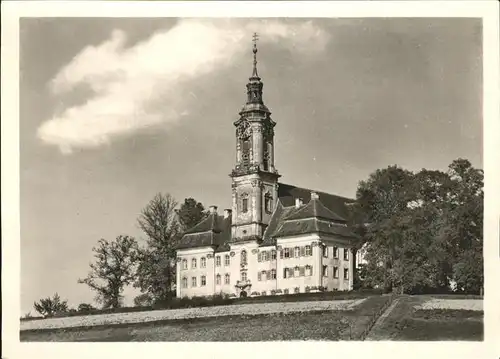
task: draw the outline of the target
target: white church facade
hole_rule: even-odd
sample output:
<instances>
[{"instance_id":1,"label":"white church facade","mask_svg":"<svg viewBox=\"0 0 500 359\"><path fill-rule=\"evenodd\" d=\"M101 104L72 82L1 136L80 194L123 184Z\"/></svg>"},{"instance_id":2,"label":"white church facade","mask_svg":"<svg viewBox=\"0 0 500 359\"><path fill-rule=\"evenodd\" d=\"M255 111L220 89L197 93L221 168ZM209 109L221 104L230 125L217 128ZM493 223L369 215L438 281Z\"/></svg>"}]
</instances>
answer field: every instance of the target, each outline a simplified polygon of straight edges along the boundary
<instances>
[{"instance_id":1,"label":"white church facade","mask_svg":"<svg viewBox=\"0 0 500 359\"><path fill-rule=\"evenodd\" d=\"M276 124L271 118L271 112L264 104L262 94L263 84L257 72L256 47L254 43L254 61L253 72L247 85L247 100L234 124L236 128L236 164L231 174L232 182L232 207L219 214L215 206L210 207L209 215L199 223L185 233L177 247L176 290L177 297L207 296L222 293L237 297L288 294L317 291L351 290L353 285L356 257L356 238L347 227L347 206L354 200L338 196L297 187L280 182L274 159L274 129Z\"/></svg>"}]
</instances>

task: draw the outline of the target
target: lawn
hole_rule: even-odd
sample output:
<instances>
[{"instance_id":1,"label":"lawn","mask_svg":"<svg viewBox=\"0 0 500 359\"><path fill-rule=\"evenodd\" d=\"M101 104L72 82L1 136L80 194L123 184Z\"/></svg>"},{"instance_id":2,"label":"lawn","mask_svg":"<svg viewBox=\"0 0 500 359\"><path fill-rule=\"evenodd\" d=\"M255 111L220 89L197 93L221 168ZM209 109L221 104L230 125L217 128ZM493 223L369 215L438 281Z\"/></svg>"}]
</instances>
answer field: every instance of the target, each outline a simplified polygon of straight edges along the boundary
<instances>
[{"instance_id":1,"label":"lawn","mask_svg":"<svg viewBox=\"0 0 500 359\"><path fill-rule=\"evenodd\" d=\"M235 315L204 318L193 318L161 321L146 323L132 323L85 328L70 328L62 329L21 331L20 336L21 341L103 341L108 342L131 341L269 341L292 340L347 340L359 338L365 328L372 318L372 313L383 306L387 300L387 296L373 296L365 300L351 310L325 310L247 315Z\"/></svg>"},{"instance_id":2,"label":"lawn","mask_svg":"<svg viewBox=\"0 0 500 359\"><path fill-rule=\"evenodd\" d=\"M375 326L370 334L370 340L392 340L415 341L444 341L449 340L472 341L483 341L483 319L482 302L475 299L466 300L462 298L454 299L450 297L440 296L436 298L428 296L402 296L397 301L389 315ZM467 309L474 308L474 310Z\"/></svg>"},{"instance_id":3,"label":"lawn","mask_svg":"<svg viewBox=\"0 0 500 359\"><path fill-rule=\"evenodd\" d=\"M98 342L148 341L257 341L312 340L334 341L345 340L363 340L365 333L378 318L368 335L368 340L394 340L417 341L459 340L478 341L483 340L483 318L482 303L472 299L467 303L463 298L454 300L444 297L435 298L427 296L400 296L391 303L389 296L377 295L366 298L351 307L329 306L322 302L280 303L255 303L251 305L252 311L234 313L239 308L245 308L250 304L234 305L224 307L190 308L205 311L214 310L221 311L221 315L200 317L184 317L172 316L168 319L157 320L148 322L125 322L118 324L108 324L86 327L78 327L59 329L45 329L23 330L20 334L21 341ZM388 308L379 318L375 315ZM159 311L153 311L149 315L153 315ZM282 308L275 311L275 306ZM117 316L131 313L115 314Z\"/></svg>"}]
</instances>

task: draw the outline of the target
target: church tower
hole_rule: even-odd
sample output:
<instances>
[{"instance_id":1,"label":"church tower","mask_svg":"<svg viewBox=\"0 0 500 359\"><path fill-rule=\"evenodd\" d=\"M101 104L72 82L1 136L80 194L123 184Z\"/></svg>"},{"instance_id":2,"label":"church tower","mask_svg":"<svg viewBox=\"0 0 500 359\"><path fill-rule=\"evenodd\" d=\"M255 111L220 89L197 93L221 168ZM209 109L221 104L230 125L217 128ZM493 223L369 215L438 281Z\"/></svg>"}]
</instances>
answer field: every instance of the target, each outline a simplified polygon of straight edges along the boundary
<instances>
[{"instance_id":1,"label":"church tower","mask_svg":"<svg viewBox=\"0 0 500 359\"><path fill-rule=\"evenodd\" d=\"M231 174L232 180L232 242L261 240L264 232L269 222L277 201L278 193L278 180L279 176L274 163L274 128L276 124L271 118L271 113L263 101L263 85L257 71L257 34L253 34L253 70L247 86L247 100L239 114L239 119L233 124L236 128L236 164Z\"/></svg>"}]
</instances>

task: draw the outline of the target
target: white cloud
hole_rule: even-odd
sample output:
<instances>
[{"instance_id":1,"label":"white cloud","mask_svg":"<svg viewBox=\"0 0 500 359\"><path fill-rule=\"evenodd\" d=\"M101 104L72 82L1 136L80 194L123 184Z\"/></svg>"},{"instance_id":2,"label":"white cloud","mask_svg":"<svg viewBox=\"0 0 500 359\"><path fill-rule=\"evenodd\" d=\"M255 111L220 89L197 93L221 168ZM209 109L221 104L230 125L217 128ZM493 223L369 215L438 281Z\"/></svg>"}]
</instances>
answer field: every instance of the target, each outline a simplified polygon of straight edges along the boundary
<instances>
[{"instance_id":1,"label":"white cloud","mask_svg":"<svg viewBox=\"0 0 500 359\"><path fill-rule=\"evenodd\" d=\"M190 93L190 87L197 78L227 66L241 56L248 56L250 36L256 30L260 35L260 41L273 43L301 51L312 52L320 50L325 46L328 37L326 33L311 22L304 22L292 24L276 20L249 21L245 20L227 20L183 19L167 31L156 33L146 40L131 47L126 47L126 34L116 29L108 40L99 45L86 47L51 80L50 88L55 97L73 92L78 86L87 85L92 91L92 96L83 104L67 108L42 124L38 130L38 137L46 143L59 146L63 153L71 153L72 149L94 147L108 143L113 136L126 135L143 128L159 124L174 124L188 113L189 103L195 96L184 96Z\"/></svg>"}]
</instances>

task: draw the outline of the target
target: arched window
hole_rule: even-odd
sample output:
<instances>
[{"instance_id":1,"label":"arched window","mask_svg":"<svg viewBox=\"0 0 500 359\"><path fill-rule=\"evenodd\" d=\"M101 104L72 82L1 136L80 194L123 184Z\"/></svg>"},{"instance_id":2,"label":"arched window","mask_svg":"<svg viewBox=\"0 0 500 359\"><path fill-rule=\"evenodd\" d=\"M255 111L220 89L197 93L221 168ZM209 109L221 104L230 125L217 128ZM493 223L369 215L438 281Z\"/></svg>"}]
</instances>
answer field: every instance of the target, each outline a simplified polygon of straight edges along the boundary
<instances>
[{"instance_id":1,"label":"arched window","mask_svg":"<svg viewBox=\"0 0 500 359\"><path fill-rule=\"evenodd\" d=\"M262 271L261 274L262 281L266 281L268 279L267 277L267 273L266 271Z\"/></svg>"},{"instance_id":2,"label":"arched window","mask_svg":"<svg viewBox=\"0 0 500 359\"><path fill-rule=\"evenodd\" d=\"M186 259L183 259L182 262L182 269L185 270L188 268L188 263Z\"/></svg>"},{"instance_id":3,"label":"arched window","mask_svg":"<svg viewBox=\"0 0 500 359\"><path fill-rule=\"evenodd\" d=\"M220 256L216 256L216 266L219 267L221 266L221 258Z\"/></svg>"},{"instance_id":4,"label":"arched window","mask_svg":"<svg viewBox=\"0 0 500 359\"><path fill-rule=\"evenodd\" d=\"M307 256L311 256L312 254L312 247L310 245L306 245L305 248L305 255Z\"/></svg>"},{"instance_id":5,"label":"arched window","mask_svg":"<svg viewBox=\"0 0 500 359\"><path fill-rule=\"evenodd\" d=\"M197 262L196 258L194 258L193 257L192 262L191 266L193 270L194 269L197 267Z\"/></svg>"},{"instance_id":6,"label":"arched window","mask_svg":"<svg viewBox=\"0 0 500 359\"><path fill-rule=\"evenodd\" d=\"M230 284L230 274L226 273L225 276L224 281L226 285Z\"/></svg>"},{"instance_id":7,"label":"arched window","mask_svg":"<svg viewBox=\"0 0 500 359\"><path fill-rule=\"evenodd\" d=\"M204 257L202 257L200 261L200 267L202 268L206 268L206 258Z\"/></svg>"},{"instance_id":8,"label":"arched window","mask_svg":"<svg viewBox=\"0 0 500 359\"><path fill-rule=\"evenodd\" d=\"M216 285L221 285L221 276L222 275L218 274L216 276Z\"/></svg>"},{"instance_id":9,"label":"arched window","mask_svg":"<svg viewBox=\"0 0 500 359\"><path fill-rule=\"evenodd\" d=\"M201 286L206 286L206 276L201 276Z\"/></svg>"},{"instance_id":10,"label":"arched window","mask_svg":"<svg viewBox=\"0 0 500 359\"><path fill-rule=\"evenodd\" d=\"M241 272L241 281L246 281L247 279L247 272L243 271L245 272Z\"/></svg>"},{"instance_id":11,"label":"arched window","mask_svg":"<svg viewBox=\"0 0 500 359\"><path fill-rule=\"evenodd\" d=\"M244 213L248 212L248 194L245 193L241 195L242 200L241 204L241 208L243 214Z\"/></svg>"},{"instance_id":12,"label":"arched window","mask_svg":"<svg viewBox=\"0 0 500 359\"><path fill-rule=\"evenodd\" d=\"M266 193L265 196L265 201L264 199L265 207L265 211L270 214L270 212L271 214L273 209L272 206L272 197L270 193Z\"/></svg>"},{"instance_id":13,"label":"arched window","mask_svg":"<svg viewBox=\"0 0 500 359\"><path fill-rule=\"evenodd\" d=\"M242 250L241 253L241 264L247 264L247 254L246 250Z\"/></svg>"},{"instance_id":14,"label":"arched window","mask_svg":"<svg viewBox=\"0 0 500 359\"><path fill-rule=\"evenodd\" d=\"M263 252L262 252L261 256L261 260L263 261L267 261L268 259L268 253L269 252L265 251Z\"/></svg>"},{"instance_id":15,"label":"arched window","mask_svg":"<svg viewBox=\"0 0 500 359\"><path fill-rule=\"evenodd\" d=\"M312 267L309 265L308 264L305 268L305 276L311 276L312 274Z\"/></svg>"},{"instance_id":16,"label":"arched window","mask_svg":"<svg viewBox=\"0 0 500 359\"><path fill-rule=\"evenodd\" d=\"M344 280L348 280L349 278L349 270L348 268L344 268Z\"/></svg>"},{"instance_id":17,"label":"arched window","mask_svg":"<svg viewBox=\"0 0 500 359\"><path fill-rule=\"evenodd\" d=\"M251 146L249 137L248 137L242 140L242 161L244 165L248 164L250 159L250 148Z\"/></svg>"},{"instance_id":18,"label":"arched window","mask_svg":"<svg viewBox=\"0 0 500 359\"><path fill-rule=\"evenodd\" d=\"M225 266L229 266L230 264L230 256L231 255L227 254L225 256Z\"/></svg>"},{"instance_id":19,"label":"arched window","mask_svg":"<svg viewBox=\"0 0 500 359\"><path fill-rule=\"evenodd\" d=\"M188 286L188 279L187 277L183 277L182 280L182 288L187 288Z\"/></svg>"},{"instance_id":20,"label":"arched window","mask_svg":"<svg viewBox=\"0 0 500 359\"><path fill-rule=\"evenodd\" d=\"M325 277L328 277L328 266L324 265L323 267L323 271L322 275Z\"/></svg>"},{"instance_id":21,"label":"arched window","mask_svg":"<svg viewBox=\"0 0 500 359\"><path fill-rule=\"evenodd\" d=\"M349 250L348 248L344 248L344 260L349 260Z\"/></svg>"},{"instance_id":22,"label":"arched window","mask_svg":"<svg viewBox=\"0 0 500 359\"><path fill-rule=\"evenodd\" d=\"M276 279L276 271L277 270L273 269L271 271L271 279Z\"/></svg>"},{"instance_id":23,"label":"arched window","mask_svg":"<svg viewBox=\"0 0 500 359\"><path fill-rule=\"evenodd\" d=\"M300 275L300 269L297 265L294 269L294 277L299 277Z\"/></svg>"}]
</instances>

